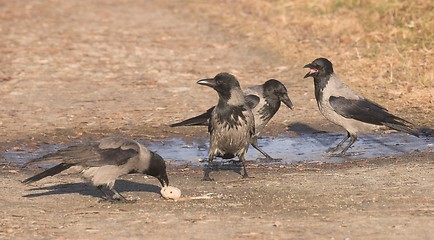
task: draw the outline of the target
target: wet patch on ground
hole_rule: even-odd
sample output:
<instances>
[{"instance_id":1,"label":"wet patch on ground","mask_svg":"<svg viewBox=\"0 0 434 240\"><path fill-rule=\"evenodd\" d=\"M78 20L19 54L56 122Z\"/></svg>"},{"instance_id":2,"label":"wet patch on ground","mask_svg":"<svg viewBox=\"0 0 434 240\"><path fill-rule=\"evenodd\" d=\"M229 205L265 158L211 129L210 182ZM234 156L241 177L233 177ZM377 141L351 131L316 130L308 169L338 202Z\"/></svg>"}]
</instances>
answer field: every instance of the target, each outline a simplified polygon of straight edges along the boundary
<instances>
[{"instance_id":1,"label":"wet patch on ground","mask_svg":"<svg viewBox=\"0 0 434 240\"><path fill-rule=\"evenodd\" d=\"M327 133L320 134L302 134L297 137L278 136L276 137L264 137L258 140L262 149L272 157L281 161L264 162L264 157L251 146L246 157L247 160L268 165L276 165L300 163L325 162L334 163L341 163L347 160L353 160L380 157L397 156L415 152L422 152L433 151L434 147L434 139L431 137L422 137L418 138L404 134L399 133L387 134L378 134L361 136L348 152L348 156L341 157L331 153L325 153L328 148L336 146L339 141L343 138L343 134ZM151 149L158 152L167 159L172 160L173 163L184 164L188 163L194 165L207 159L208 151L208 139L199 139L195 141L185 142L179 138L173 139L166 139L159 141L145 144Z\"/></svg>"},{"instance_id":2,"label":"wet patch on ground","mask_svg":"<svg viewBox=\"0 0 434 240\"><path fill-rule=\"evenodd\" d=\"M360 136L352 148L349 149L348 156L341 157L331 153L325 153L328 148L336 146L339 141L343 138L343 134L331 133L312 133L307 134L301 134L296 137L281 136L273 137L263 137L259 139L259 143L263 150L279 161L266 162L261 154L251 146L248 152L246 158L249 162L258 163L266 165L285 165L299 163L313 163L317 162L342 163L348 160L352 160L403 155L416 152L428 152L434 150L434 139L431 137L422 137L418 138L408 135L399 133L385 134L375 134ZM202 165L202 162L207 160L209 143L209 138L200 138L187 140L180 138L169 138L165 139L155 139L152 141L139 141L151 150L160 154L172 165L197 166ZM21 165L34 158L40 157L46 154L66 147L66 145L47 145L12 147L5 151L2 162Z\"/></svg>"}]
</instances>

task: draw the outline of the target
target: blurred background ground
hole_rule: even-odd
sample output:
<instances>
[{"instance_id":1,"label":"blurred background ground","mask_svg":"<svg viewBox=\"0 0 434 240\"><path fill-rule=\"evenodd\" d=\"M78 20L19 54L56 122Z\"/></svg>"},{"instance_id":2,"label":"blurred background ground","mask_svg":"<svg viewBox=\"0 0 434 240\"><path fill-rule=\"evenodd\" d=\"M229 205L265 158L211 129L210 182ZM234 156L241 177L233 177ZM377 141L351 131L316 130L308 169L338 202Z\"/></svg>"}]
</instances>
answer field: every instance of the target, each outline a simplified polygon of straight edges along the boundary
<instances>
[{"instance_id":1,"label":"blurred background ground","mask_svg":"<svg viewBox=\"0 0 434 240\"><path fill-rule=\"evenodd\" d=\"M302 79L306 71L303 66L318 57L328 57L334 64L335 70L346 83L365 96L386 106L390 111L419 125L433 126L434 74L430 66L433 61L433 5L431 1L310 1L256 1L189 1L178 3L173 1L151 2L111 1L36 2L30 1L2 1L0 11L1 20L0 73L0 129L3 140L21 139L43 135L55 136L56 131L85 132L124 131L142 136L165 128L169 123L199 113L216 102L216 95L212 90L197 86L196 79L213 76L221 71L231 72L238 77L243 87L259 84L270 78L275 78L284 82L295 105L295 111L282 110L270 124L287 125L296 122L307 122L317 126L329 125L316 110L311 79ZM158 10L148 11L156 5Z\"/></svg>"}]
</instances>

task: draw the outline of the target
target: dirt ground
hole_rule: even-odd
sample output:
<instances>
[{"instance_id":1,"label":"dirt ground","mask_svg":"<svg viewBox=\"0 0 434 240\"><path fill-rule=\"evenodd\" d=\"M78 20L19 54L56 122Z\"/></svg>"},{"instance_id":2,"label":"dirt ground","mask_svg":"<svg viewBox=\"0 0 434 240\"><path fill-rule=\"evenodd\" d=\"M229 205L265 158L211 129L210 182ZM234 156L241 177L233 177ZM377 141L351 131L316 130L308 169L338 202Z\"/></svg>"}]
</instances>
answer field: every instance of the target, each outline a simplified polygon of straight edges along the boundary
<instances>
[{"instance_id":1,"label":"dirt ground","mask_svg":"<svg viewBox=\"0 0 434 240\"><path fill-rule=\"evenodd\" d=\"M280 79L287 87L296 110L280 109L264 134L268 136L299 134L308 128L322 131L339 132L343 130L325 121L316 109L311 79L302 79L306 71L302 66L317 57L311 54L295 59L286 59L278 52L257 45L251 40L215 24L216 19L210 19L178 1L24 1L0 1L0 139L2 152L23 149L37 150L41 144L66 145L80 141L84 142L110 135L119 135L144 140L173 137L193 138L207 135L203 128L169 128L168 124L199 113L216 102L217 96L212 90L195 84L198 79L213 76L222 71L230 72L237 76L243 87L259 84L270 78ZM271 167L253 164L249 165L249 174L255 177L243 181L235 171L213 172L214 182L201 182L202 169L168 165L171 185L181 188L184 196L212 195L209 200L177 201L162 200L157 180L139 175L124 176L116 185L118 190L137 202L130 204L112 204L99 201L99 192L75 175L62 175L48 178L28 186L21 184L21 180L40 170L35 168L24 169L0 154L0 239L101 239L105 238L130 239L148 238L161 239L432 239L434 235L434 152L409 153L402 156L349 161L342 164L302 164ZM409 109L393 112L416 123L432 123L433 116L427 116L425 112ZM432 98L422 102L417 108L428 109L432 106ZM402 109L390 101L387 106L392 110Z\"/></svg>"}]
</instances>

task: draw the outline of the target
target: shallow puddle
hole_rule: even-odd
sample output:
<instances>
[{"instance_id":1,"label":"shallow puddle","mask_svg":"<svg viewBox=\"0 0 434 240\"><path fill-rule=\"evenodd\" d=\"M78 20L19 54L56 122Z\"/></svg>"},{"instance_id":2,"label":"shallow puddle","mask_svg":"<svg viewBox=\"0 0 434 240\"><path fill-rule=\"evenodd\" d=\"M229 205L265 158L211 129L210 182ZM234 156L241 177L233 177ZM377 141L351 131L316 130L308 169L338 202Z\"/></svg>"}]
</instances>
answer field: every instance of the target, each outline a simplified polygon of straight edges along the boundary
<instances>
[{"instance_id":1,"label":"shallow puddle","mask_svg":"<svg viewBox=\"0 0 434 240\"><path fill-rule=\"evenodd\" d=\"M263 150L273 157L281 160L274 162L264 162L261 154L251 146L246 157L247 160L268 165L276 165L298 163L329 162L332 163L343 162L347 160L352 160L379 157L396 156L414 152L422 152L433 151L434 147L434 138L430 137L422 137L418 138L402 133L362 135L348 152L351 156L340 157L325 152L328 148L333 147L343 138L344 134L322 133L315 134L302 134L297 137L277 136L279 137L264 137L259 139L259 143ZM151 142L139 141L151 150L157 152L172 164L179 165L202 165L201 161L207 160L209 142L208 138L195 139L191 141L186 141L180 138L173 138L171 139L156 139ZM53 152L67 146L39 145L39 146L28 148L25 147L14 150L13 148L5 152L2 161L10 163L22 164L33 158L39 157L48 153Z\"/></svg>"},{"instance_id":2,"label":"shallow puddle","mask_svg":"<svg viewBox=\"0 0 434 240\"><path fill-rule=\"evenodd\" d=\"M348 151L349 156L342 157L326 152L328 148L336 146L339 141L341 141L344 135L340 134L321 133L319 134L304 134L297 137L264 137L258 140L262 149L272 157L281 161L273 162L263 162L264 157L251 146L245 158L250 161L272 165L275 164L288 164L304 162L329 162L334 163L349 160L361 159L379 157L396 156L414 152L422 152L433 151L434 147L434 138L422 137L418 138L400 133L388 134L381 134L360 136L354 145ZM180 164L196 164L207 159L208 149L208 138L186 143L181 139L163 139L159 142L143 143L151 149L157 152L166 158Z\"/></svg>"}]
</instances>

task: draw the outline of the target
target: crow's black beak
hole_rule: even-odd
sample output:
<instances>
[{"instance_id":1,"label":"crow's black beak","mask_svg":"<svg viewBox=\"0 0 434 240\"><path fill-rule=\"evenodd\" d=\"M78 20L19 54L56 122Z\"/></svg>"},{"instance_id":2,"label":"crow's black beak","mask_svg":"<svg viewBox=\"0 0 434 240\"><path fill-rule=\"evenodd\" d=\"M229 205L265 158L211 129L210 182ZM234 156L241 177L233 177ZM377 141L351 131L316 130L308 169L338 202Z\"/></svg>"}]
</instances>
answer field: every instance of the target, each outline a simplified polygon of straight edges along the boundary
<instances>
[{"instance_id":1,"label":"crow's black beak","mask_svg":"<svg viewBox=\"0 0 434 240\"><path fill-rule=\"evenodd\" d=\"M293 110L293 105L287 94L285 94L280 100L289 108L292 110Z\"/></svg>"},{"instance_id":2,"label":"crow's black beak","mask_svg":"<svg viewBox=\"0 0 434 240\"><path fill-rule=\"evenodd\" d=\"M316 67L311 63L307 64L302 68L310 68L311 69Z\"/></svg>"},{"instance_id":3,"label":"crow's black beak","mask_svg":"<svg viewBox=\"0 0 434 240\"><path fill-rule=\"evenodd\" d=\"M318 72L318 69L311 63L306 65L305 64L304 68L310 68L310 72L309 72L303 77L305 78L313 76L314 74Z\"/></svg>"},{"instance_id":4,"label":"crow's black beak","mask_svg":"<svg viewBox=\"0 0 434 240\"><path fill-rule=\"evenodd\" d=\"M202 79L197 82L198 84L208 86L214 88L216 87L216 82L214 78L209 78L211 79Z\"/></svg>"},{"instance_id":5,"label":"crow's black beak","mask_svg":"<svg viewBox=\"0 0 434 240\"><path fill-rule=\"evenodd\" d=\"M168 177L166 173L165 173L157 177L157 178L160 182L163 187L165 187L169 186L169 181Z\"/></svg>"}]
</instances>

